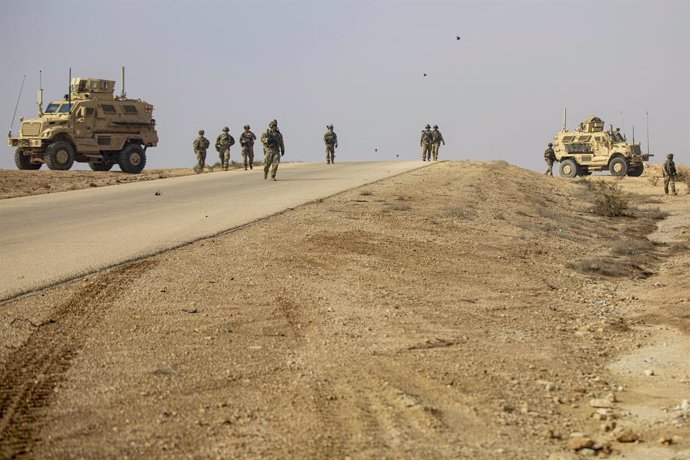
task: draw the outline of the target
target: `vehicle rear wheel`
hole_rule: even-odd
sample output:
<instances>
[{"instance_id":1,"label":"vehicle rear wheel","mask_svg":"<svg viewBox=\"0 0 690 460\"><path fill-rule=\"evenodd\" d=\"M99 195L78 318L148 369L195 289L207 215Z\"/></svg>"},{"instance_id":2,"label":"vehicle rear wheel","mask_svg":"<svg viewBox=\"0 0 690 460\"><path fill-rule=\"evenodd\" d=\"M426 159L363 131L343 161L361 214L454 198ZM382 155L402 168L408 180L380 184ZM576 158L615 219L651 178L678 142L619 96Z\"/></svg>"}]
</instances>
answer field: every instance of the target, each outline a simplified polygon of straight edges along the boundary
<instances>
[{"instance_id":1,"label":"vehicle rear wheel","mask_svg":"<svg viewBox=\"0 0 690 460\"><path fill-rule=\"evenodd\" d=\"M641 176L644 170L644 165L642 164L634 168L630 168L627 173L627 175L633 177L637 177Z\"/></svg>"},{"instance_id":2,"label":"vehicle rear wheel","mask_svg":"<svg viewBox=\"0 0 690 460\"><path fill-rule=\"evenodd\" d=\"M44 160L50 170L68 170L73 166L75 156L73 148L68 142L62 141L56 141L49 145L46 149L44 156Z\"/></svg>"},{"instance_id":3,"label":"vehicle rear wheel","mask_svg":"<svg viewBox=\"0 0 690 460\"><path fill-rule=\"evenodd\" d=\"M146 162L146 156L142 147L137 144L128 144L118 155L118 164L123 172L135 174L139 173L144 169Z\"/></svg>"},{"instance_id":4,"label":"vehicle rear wheel","mask_svg":"<svg viewBox=\"0 0 690 460\"><path fill-rule=\"evenodd\" d=\"M628 164L624 157L614 157L609 164L609 170L612 175L617 176L625 176L628 171Z\"/></svg>"},{"instance_id":5,"label":"vehicle rear wheel","mask_svg":"<svg viewBox=\"0 0 690 460\"><path fill-rule=\"evenodd\" d=\"M578 169L577 165L574 160L570 159L566 159L561 162L560 169L560 177L573 178L577 176Z\"/></svg>"},{"instance_id":6,"label":"vehicle rear wheel","mask_svg":"<svg viewBox=\"0 0 690 460\"><path fill-rule=\"evenodd\" d=\"M113 164L108 162L104 163L97 163L89 162L89 167L94 171L110 171L113 166Z\"/></svg>"},{"instance_id":7,"label":"vehicle rear wheel","mask_svg":"<svg viewBox=\"0 0 690 460\"><path fill-rule=\"evenodd\" d=\"M32 163L29 157L25 155L21 148L17 148L15 152L15 164L19 170L36 170L41 169L42 163Z\"/></svg>"}]
</instances>

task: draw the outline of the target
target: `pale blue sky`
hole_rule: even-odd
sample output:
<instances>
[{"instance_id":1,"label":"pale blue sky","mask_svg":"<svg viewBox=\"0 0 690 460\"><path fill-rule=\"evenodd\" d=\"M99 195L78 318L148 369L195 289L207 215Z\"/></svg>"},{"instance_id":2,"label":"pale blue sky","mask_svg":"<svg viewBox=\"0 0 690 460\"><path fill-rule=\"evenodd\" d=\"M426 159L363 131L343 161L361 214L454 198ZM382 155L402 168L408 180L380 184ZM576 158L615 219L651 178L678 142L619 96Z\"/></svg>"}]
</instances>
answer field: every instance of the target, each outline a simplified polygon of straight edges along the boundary
<instances>
[{"instance_id":1,"label":"pale blue sky","mask_svg":"<svg viewBox=\"0 0 690 460\"><path fill-rule=\"evenodd\" d=\"M108 78L120 82L120 65L127 66L127 95L154 103L160 139L159 146L149 150L148 168L193 166L192 140L203 127L212 141L226 124L236 138L248 122L257 134L276 117L286 142L286 161L324 161L322 136L326 125L333 122L340 141L336 161L420 159L419 134L425 123L438 124L449 145L441 148L441 159L502 159L530 169L543 170L543 149L562 124L563 107L568 107L568 125L572 129L589 114L596 114L633 136L646 147L646 115L649 111L650 145L658 163L667 152L675 152L679 163L689 164L690 126L690 0L532 0L516 1L354 0L166 1L160 0L76 1L3 0L0 4L0 118L7 133L23 76L27 77L17 116L34 117L38 74L42 70L46 101L64 95L70 66L73 76ZM4 144L0 167L14 169L12 150ZM238 149L232 148L232 160L240 158ZM215 162L215 150L208 157Z\"/></svg>"}]
</instances>

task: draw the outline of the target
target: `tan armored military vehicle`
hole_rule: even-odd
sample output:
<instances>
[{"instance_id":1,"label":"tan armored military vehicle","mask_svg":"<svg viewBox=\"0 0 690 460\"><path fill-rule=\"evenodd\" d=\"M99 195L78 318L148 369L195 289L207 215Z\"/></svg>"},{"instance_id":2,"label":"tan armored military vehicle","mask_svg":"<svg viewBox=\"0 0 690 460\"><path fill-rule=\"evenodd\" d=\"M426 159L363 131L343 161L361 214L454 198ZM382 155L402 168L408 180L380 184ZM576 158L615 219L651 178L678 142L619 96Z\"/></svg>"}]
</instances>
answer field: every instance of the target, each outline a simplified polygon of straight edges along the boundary
<instances>
[{"instance_id":1,"label":"tan armored military vehicle","mask_svg":"<svg viewBox=\"0 0 690 460\"><path fill-rule=\"evenodd\" d=\"M39 117L31 120L22 120L18 136L9 135L8 144L15 148L15 165L22 170L38 170L44 162L51 170L69 170L75 162L87 162L93 171L108 171L117 163L121 170L128 173L141 173L146 163L146 149L157 145L158 139L152 105L139 99L128 99L123 90L120 96L114 95L115 81L90 78L72 78L69 93L64 100L52 102L42 111L42 95L39 91Z\"/></svg>"},{"instance_id":2,"label":"tan armored military vehicle","mask_svg":"<svg viewBox=\"0 0 690 460\"><path fill-rule=\"evenodd\" d=\"M644 169L644 161L648 161L652 154L643 154L639 143L629 143L619 130L614 131L612 126L605 132L604 123L599 117L591 116L581 123L579 128L574 131L568 131L566 127L554 137L554 149L556 160L560 162L560 175L569 178L588 175L593 172L608 170L613 176L640 176Z\"/></svg>"}]
</instances>

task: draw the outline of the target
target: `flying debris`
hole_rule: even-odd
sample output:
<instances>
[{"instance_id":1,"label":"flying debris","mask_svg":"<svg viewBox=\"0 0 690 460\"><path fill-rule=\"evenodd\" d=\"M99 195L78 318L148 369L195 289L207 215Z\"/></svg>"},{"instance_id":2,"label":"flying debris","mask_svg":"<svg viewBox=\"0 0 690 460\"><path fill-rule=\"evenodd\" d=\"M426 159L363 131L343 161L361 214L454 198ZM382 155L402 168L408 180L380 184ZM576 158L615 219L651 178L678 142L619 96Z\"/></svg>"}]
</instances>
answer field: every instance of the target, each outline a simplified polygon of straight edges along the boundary
<instances>
[{"instance_id":1,"label":"flying debris","mask_svg":"<svg viewBox=\"0 0 690 460\"><path fill-rule=\"evenodd\" d=\"M460 40L462 38L460 36L456 36L456 40Z\"/></svg>"},{"instance_id":2,"label":"flying debris","mask_svg":"<svg viewBox=\"0 0 690 460\"><path fill-rule=\"evenodd\" d=\"M373 150L376 152L379 150L376 148Z\"/></svg>"},{"instance_id":3,"label":"flying debris","mask_svg":"<svg viewBox=\"0 0 690 460\"><path fill-rule=\"evenodd\" d=\"M399 154L396 154L396 158L399 157Z\"/></svg>"},{"instance_id":4,"label":"flying debris","mask_svg":"<svg viewBox=\"0 0 690 460\"><path fill-rule=\"evenodd\" d=\"M426 77L427 75L427 73L424 73L423 76Z\"/></svg>"}]
</instances>

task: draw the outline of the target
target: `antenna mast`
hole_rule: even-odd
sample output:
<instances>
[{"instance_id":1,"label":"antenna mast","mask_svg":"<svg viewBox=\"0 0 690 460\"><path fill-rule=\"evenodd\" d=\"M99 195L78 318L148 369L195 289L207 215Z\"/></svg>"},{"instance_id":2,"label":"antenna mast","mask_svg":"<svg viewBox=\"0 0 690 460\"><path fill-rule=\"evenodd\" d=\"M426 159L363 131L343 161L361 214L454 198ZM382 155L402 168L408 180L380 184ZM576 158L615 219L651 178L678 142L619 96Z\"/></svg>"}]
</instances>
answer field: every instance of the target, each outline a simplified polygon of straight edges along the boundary
<instances>
[{"instance_id":1,"label":"antenna mast","mask_svg":"<svg viewBox=\"0 0 690 460\"><path fill-rule=\"evenodd\" d=\"M121 84L122 82L121 96L123 99L126 98L125 85L125 67L124 64L121 68Z\"/></svg>"},{"instance_id":2,"label":"antenna mast","mask_svg":"<svg viewBox=\"0 0 690 460\"><path fill-rule=\"evenodd\" d=\"M648 111L646 111L646 128L647 146L647 154L651 153L650 152L649 130L649 124L648 115Z\"/></svg>"},{"instance_id":3,"label":"antenna mast","mask_svg":"<svg viewBox=\"0 0 690 460\"><path fill-rule=\"evenodd\" d=\"M567 108L564 108L563 128L564 133L566 130L567 132Z\"/></svg>"},{"instance_id":4,"label":"antenna mast","mask_svg":"<svg viewBox=\"0 0 690 460\"><path fill-rule=\"evenodd\" d=\"M26 75L24 75L23 78L21 85L20 90L15 107L11 122L11 126L9 131L8 136L11 136L14 120L16 116L16 114L20 100L23 89L24 83L25 83Z\"/></svg>"}]
</instances>

